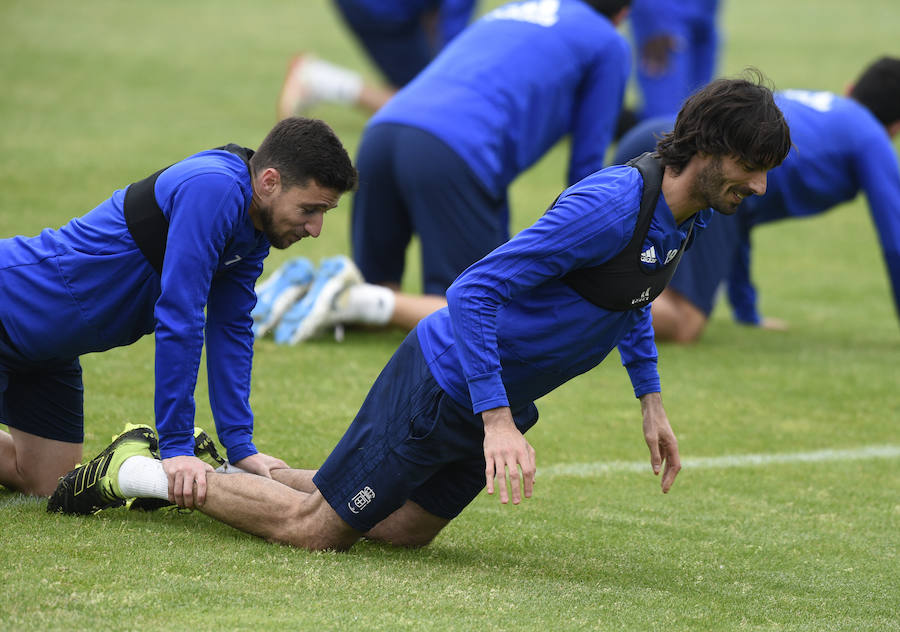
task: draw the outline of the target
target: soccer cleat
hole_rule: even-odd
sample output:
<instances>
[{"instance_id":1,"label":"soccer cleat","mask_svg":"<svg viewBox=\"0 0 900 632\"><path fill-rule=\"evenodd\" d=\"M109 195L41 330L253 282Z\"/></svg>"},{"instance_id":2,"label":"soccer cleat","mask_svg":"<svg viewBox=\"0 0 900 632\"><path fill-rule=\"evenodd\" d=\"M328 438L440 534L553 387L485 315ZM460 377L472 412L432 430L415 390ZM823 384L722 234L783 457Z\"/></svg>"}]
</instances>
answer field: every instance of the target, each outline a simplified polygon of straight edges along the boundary
<instances>
[{"instance_id":1,"label":"soccer cleat","mask_svg":"<svg viewBox=\"0 0 900 632\"><path fill-rule=\"evenodd\" d=\"M311 338L339 322L336 317L338 312L337 298L345 289L363 282L362 276L352 261L347 256L339 255L322 261L311 287L304 297L289 310L282 318L274 333L276 343L293 345Z\"/></svg>"},{"instance_id":2,"label":"soccer cleat","mask_svg":"<svg viewBox=\"0 0 900 632\"><path fill-rule=\"evenodd\" d=\"M256 286L257 302L251 313L254 322L253 329L254 335L258 338L264 336L276 326L282 317L308 290L313 280L315 271L313 264L306 258L296 258L285 263L272 274L266 281Z\"/></svg>"},{"instance_id":3,"label":"soccer cleat","mask_svg":"<svg viewBox=\"0 0 900 632\"><path fill-rule=\"evenodd\" d=\"M195 440L194 455L213 467L215 469L225 464L225 459L221 457L213 440L202 428L195 427L194 434Z\"/></svg>"},{"instance_id":4,"label":"soccer cleat","mask_svg":"<svg viewBox=\"0 0 900 632\"><path fill-rule=\"evenodd\" d=\"M88 515L104 509L124 505L126 500L118 487L117 477L120 466L129 457L139 455L158 458L158 441L154 431L150 426L128 424L123 432L114 438L111 444L87 463L79 466L60 478L57 488L48 500L47 511L73 514Z\"/></svg>"},{"instance_id":5,"label":"soccer cleat","mask_svg":"<svg viewBox=\"0 0 900 632\"><path fill-rule=\"evenodd\" d=\"M202 428L195 427L194 432L195 443L194 450L194 455L213 467L214 469L218 468L226 463L225 459L221 457L213 440ZM167 500L156 498L132 498L127 501L127 509L132 510L152 511L172 506L175 504Z\"/></svg>"}]
</instances>

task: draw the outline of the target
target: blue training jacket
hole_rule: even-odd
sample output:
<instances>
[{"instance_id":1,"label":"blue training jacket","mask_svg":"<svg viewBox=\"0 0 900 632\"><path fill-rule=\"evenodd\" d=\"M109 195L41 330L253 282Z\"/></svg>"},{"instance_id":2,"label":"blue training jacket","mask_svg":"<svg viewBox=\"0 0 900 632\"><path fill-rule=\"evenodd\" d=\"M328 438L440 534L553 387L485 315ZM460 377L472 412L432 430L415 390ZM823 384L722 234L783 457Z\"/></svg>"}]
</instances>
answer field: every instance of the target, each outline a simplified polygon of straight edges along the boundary
<instances>
[{"instance_id":1,"label":"blue training jacket","mask_svg":"<svg viewBox=\"0 0 900 632\"><path fill-rule=\"evenodd\" d=\"M572 141L568 180L571 184L602 168L605 151L611 139L621 107L630 67L629 45L608 19L580 0L531 0L507 4L485 15L460 34L419 75L375 114L368 124L397 123L423 129L443 141L467 163L488 191L499 198L517 175L534 163L563 136L570 133Z\"/></svg>"},{"instance_id":2,"label":"blue training jacket","mask_svg":"<svg viewBox=\"0 0 900 632\"><path fill-rule=\"evenodd\" d=\"M767 190L764 196L746 200L740 214L751 226L785 218L816 215L855 198L861 190L865 193L880 242L892 286L895 306L900 317L900 170L896 153L884 126L863 106L854 100L826 92L788 90L776 94L776 100L790 127L793 147L783 163L769 172ZM759 322L755 291L750 283L750 245L745 235L740 256L733 267L729 280L729 297L737 318L746 322Z\"/></svg>"},{"instance_id":3,"label":"blue training jacket","mask_svg":"<svg viewBox=\"0 0 900 632\"><path fill-rule=\"evenodd\" d=\"M574 269L602 264L623 250L632 238L639 213L642 180L636 168L615 166L594 174L566 190L552 208L535 223L464 271L447 291L448 306L419 322L417 333L423 353L438 384L459 403L471 405L474 413L509 404L514 410L535 400L572 378L598 365L617 344L637 397L661 390L649 307L621 312L607 311L587 301L560 279ZM661 194L643 248L645 265L659 268L683 246L689 221L679 227ZM703 228L712 211L707 209L698 215L693 233Z\"/></svg>"},{"instance_id":4,"label":"blue training jacket","mask_svg":"<svg viewBox=\"0 0 900 632\"><path fill-rule=\"evenodd\" d=\"M155 186L156 199L170 225L161 279L136 246L126 226L122 207L125 189L118 190L96 208L56 230L46 229L37 236L0 239L0 295L17 299L0 301L0 318L17 350L31 360L67 359L132 343L142 336L155 331L155 414L162 458L193 454L194 392L205 336L210 400L218 434L232 463L257 452L252 442L253 417L249 402L253 339L250 312L256 301L254 286L269 248L268 240L254 228L247 212L252 198L250 175L241 159L226 151L210 150L194 155L173 165L160 175Z\"/></svg>"}]
</instances>

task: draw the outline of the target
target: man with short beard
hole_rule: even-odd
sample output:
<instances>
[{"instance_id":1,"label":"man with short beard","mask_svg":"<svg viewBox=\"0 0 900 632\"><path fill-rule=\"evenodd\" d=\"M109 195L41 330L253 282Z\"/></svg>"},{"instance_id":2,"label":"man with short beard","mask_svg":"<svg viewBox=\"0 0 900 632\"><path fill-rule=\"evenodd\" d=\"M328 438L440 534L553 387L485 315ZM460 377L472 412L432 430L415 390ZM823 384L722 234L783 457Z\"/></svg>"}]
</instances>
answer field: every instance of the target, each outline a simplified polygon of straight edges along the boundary
<instances>
[{"instance_id":1,"label":"man with short beard","mask_svg":"<svg viewBox=\"0 0 900 632\"><path fill-rule=\"evenodd\" d=\"M756 82L741 79L715 81L685 102L673 134L659 145L658 154L645 154L632 165L600 170L565 190L538 221L464 271L447 291L447 306L424 318L403 342L375 382L351 426L319 470L274 469L271 479L256 476L207 474L206 488L176 500L180 506L197 508L218 520L273 541L311 549L347 549L362 536L411 548L426 545L484 489L515 505L532 495L536 466L535 451L523 435L539 418L534 401L600 363L617 346L641 404L644 437L663 492L669 491L681 466L677 442L662 405L649 305L666 285L693 233L713 211L732 214L743 196L765 191L766 171L780 163L790 148L790 132L768 89ZM136 440L108 447L98 458L66 475L48 502L48 510L79 514L91 513L131 495L168 499L167 478L148 441ZM98 477L87 476L105 462L109 464Z\"/></svg>"},{"instance_id":2,"label":"man with short beard","mask_svg":"<svg viewBox=\"0 0 900 632\"><path fill-rule=\"evenodd\" d=\"M807 218L835 209L864 192L880 244L897 314L900 318L900 167L892 141L900 132L900 58L884 56L869 63L842 96L830 92L789 89L777 92L774 99L791 127L795 146L781 165L770 173L767 194L746 200L734 217L717 217L683 261L669 286L653 304L653 324L657 341L692 343L700 340L720 295L727 295L736 322L771 330L784 330L788 324L780 319L761 315L751 274L752 232L758 226L790 218ZM654 148L660 135L673 128L674 118L666 116L645 120L622 138L612 162L619 164Z\"/></svg>"},{"instance_id":3,"label":"man with short beard","mask_svg":"<svg viewBox=\"0 0 900 632\"><path fill-rule=\"evenodd\" d=\"M343 146L330 128L321 121L291 117L275 125L256 152L234 144L198 153L118 191L86 215L30 238L21 236L0 240L0 422L9 426L9 433L0 431L0 484L28 494L49 495L61 475L81 461L83 438L83 389L79 355L127 345L152 332L156 342L155 418L161 456L171 483L188 490L213 467L195 456L193 392L205 340L211 406L219 437L231 462L246 471L270 477L272 469L288 467L283 461L259 452L253 444L253 415L249 405L253 337L251 311L256 301L254 285L270 247L285 248L304 237L320 235L325 211L336 206L342 193L355 188L357 174ZM131 434L152 435L152 428L142 427Z\"/></svg>"}]
</instances>

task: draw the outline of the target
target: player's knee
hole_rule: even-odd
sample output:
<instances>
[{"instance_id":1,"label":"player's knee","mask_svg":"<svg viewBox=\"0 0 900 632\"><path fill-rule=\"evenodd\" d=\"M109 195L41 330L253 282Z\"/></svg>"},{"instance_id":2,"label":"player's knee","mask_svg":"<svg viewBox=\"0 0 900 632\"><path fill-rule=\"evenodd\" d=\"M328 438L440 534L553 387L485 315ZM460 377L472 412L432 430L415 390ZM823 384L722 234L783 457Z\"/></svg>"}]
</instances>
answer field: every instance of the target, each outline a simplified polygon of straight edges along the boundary
<instances>
[{"instance_id":1,"label":"player's knee","mask_svg":"<svg viewBox=\"0 0 900 632\"><path fill-rule=\"evenodd\" d=\"M701 338L705 325L705 320L700 320L687 318L680 321L674 329L673 334L673 342L684 344L689 344L697 341Z\"/></svg>"},{"instance_id":2,"label":"player's knee","mask_svg":"<svg viewBox=\"0 0 900 632\"><path fill-rule=\"evenodd\" d=\"M436 532L408 532L410 533L396 534L387 541L389 544L404 548L415 549L422 548L428 545L433 541L437 534Z\"/></svg>"},{"instance_id":3,"label":"player's knee","mask_svg":"<svg viewBox=\"0 0 900 632\"><path fill-rule=\"evenodd\" d=\"M338 516L318 493L311 495L298 494L270 513L275 519L275 525L267 538L271 541L314 551L328 550L343 551L349 549L361 536Z\"/></svg>"},{"instance_id":4,"label":"player's knee","mask_svg":"<svg viewBox=\"0 0 900 632\"><path fill-rule=\"evenodd\" d=\"M59 480L68 470L62 471L42 471L31 468L27 467L17 467L17 472L21 481L18 491L30 496L46 497L50 496L55 490L58 484Z\"/></svg>"}]
</instances>

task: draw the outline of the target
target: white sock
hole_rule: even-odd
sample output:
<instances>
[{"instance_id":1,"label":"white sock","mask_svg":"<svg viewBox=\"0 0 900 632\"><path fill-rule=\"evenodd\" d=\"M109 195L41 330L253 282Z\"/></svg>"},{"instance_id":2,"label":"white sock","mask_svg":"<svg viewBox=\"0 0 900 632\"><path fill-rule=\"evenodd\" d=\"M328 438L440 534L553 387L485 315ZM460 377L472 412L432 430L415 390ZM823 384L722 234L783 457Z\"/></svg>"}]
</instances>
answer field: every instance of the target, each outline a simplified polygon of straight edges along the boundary
<instances>
[{"instance_id":1,"label":"white sock","mask_svg":"<svg viewBox=\"0 0 900 632\"><path fill-rule=\"evenodd\" d=\"M164 499L168 499L168 480L161 461L156 459L144 456L133 456L125 460L120 467L118 475L118 482L120 490L125 498L138 497L144 497Z\"/></svg>"},{"instance_id":2,"label":"white sock","mask_svg":"<svg viewBox=\"0 0 900 632\"><path fill-rule=\"evenodd\" d=\"M302 71L303 83L314 95L319 100L336 102L351 105L356 103L360 96L364 83L360 74L351 70L341 67L319 59L311 59L306 62Z\"/></svg>"},{"instance_id":3,"label":"white sock","mask_svg":"<svg viewBox=\"0 0 900 632\"><path fill-rule=\"evenodd\" d=\"M339 322L358 323L376 325L383 325L388 324L393 314L395 305L395 294L391 289L378 285L363 283L351 286L338 297L336 319Z\"/></svg>"},{"instance_id":4,"label":"white sock","mask_svg":"<svg viewBox=\"0 0 900 632\"><path fill-rule=\"evenodd\" d=\"M216 468L214 472L228 474L242 473L246 473L247 471L230 463L226 461L224 464Z\"/></svg>"}]
</instances>

